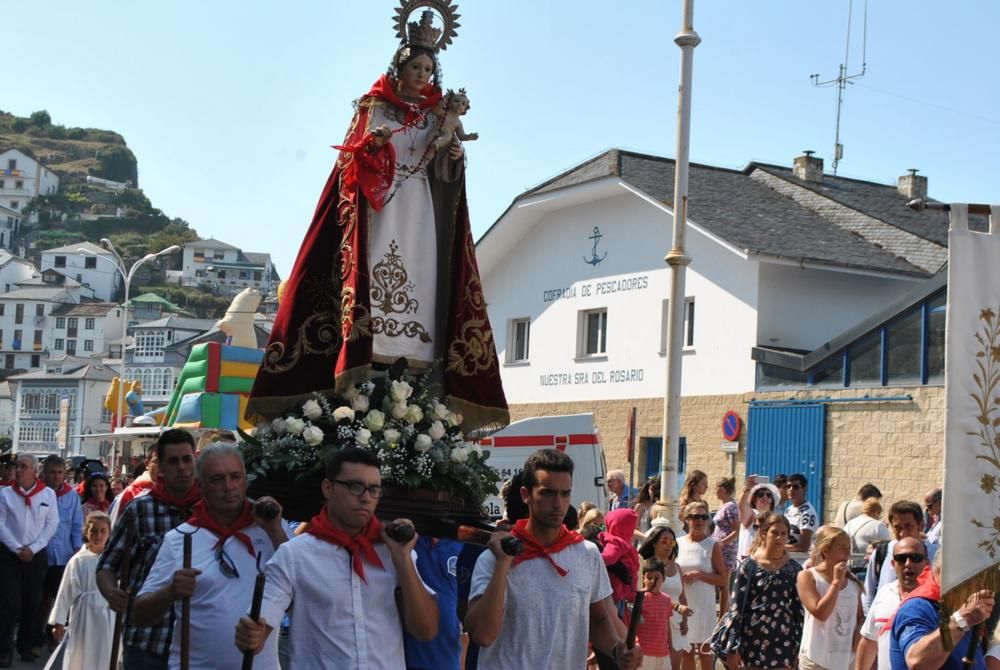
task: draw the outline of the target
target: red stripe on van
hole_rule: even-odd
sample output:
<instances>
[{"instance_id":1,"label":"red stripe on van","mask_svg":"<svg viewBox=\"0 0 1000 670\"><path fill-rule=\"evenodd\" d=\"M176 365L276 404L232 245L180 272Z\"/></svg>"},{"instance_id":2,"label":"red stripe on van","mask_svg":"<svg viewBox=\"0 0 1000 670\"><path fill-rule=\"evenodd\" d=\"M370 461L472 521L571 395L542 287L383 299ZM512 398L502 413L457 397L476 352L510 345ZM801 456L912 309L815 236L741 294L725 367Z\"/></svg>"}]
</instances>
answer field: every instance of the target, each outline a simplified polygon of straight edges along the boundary
<instances>
[{"instance_id":1,"label":"red stripe on van","mask_svg":"<svg viewBox=\"0 0 1000 670\"><path fill-rule=\"evenodd\" d=\"M595 434L589 433L587 434L571 434L569 437L569 441L570 445L578 445L582 444L589 445L594 445L599 444Z\"/></svg>"}]
</instances>

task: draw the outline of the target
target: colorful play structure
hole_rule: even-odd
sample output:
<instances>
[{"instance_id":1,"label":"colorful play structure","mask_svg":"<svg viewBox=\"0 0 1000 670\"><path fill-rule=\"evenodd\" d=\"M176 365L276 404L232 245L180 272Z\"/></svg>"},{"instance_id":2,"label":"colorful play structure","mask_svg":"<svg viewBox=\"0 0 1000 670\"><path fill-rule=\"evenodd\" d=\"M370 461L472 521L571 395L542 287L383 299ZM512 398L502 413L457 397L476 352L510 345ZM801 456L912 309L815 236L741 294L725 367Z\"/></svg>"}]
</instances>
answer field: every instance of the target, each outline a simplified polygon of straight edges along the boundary
<instances>
[{"instance_id":1,"label":"colorful play structure","mask_svg":"<svg viewBox=\"0 0 1000 670\"><path fill-rule=\"evenodd\" d=\"M193 347L164 413L165 425L182 428L248 429L253 427L243 419L249 394L264 354L262 349L226 345L216 342L208 342Z\"/></svg>"}]
</instances>

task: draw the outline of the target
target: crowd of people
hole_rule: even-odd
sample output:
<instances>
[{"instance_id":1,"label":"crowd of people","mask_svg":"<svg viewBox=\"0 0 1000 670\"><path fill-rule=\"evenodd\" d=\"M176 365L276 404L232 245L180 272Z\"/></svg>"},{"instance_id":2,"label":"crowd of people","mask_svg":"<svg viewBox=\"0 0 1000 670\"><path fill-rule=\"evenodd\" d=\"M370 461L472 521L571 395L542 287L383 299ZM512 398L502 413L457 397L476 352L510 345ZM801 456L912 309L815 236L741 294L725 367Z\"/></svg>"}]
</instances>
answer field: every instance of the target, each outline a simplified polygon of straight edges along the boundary
<instances>
[{"instance_id":1,"label":"crowd of people","mask_svg":"<svg viewBox=\"0 0 1000 670\"><path fill-rule=\"evenodd\" d=\"M147 454L144 473L126 485L96 471L74 485L67 482L67 463L54 455L40 463L25 453L8 462L0 492L0 667L10 667L15 651L24 662L47 656L58 642L62 668L109 668L115 648L124 668L187 668L238 669L251 654L256 668L386 668L416 670L638 668L708 670L718 661L729 667L846 670L958 669L967 654L975 667L1000 669L1000 647L970 633L977 623L990 633L995 626L992 592L976 592L949 619L946 631L938 623L942 491L929 491L922 502L894 501L883 523L880 490L867 483L823 525L809 501L806 476L749 477L739 496L733 477L714 479L715 501L708 501L709 477L698 469L689 473L680 491L678 520L658 500L658 478L632 489L621 471L608 471L609 505L572 507L573 461L559 450L536 451L503 490L505 513L486 547L397 532L409 519L382 524L375 514L382 493L380 463L369 450L344 449L328 463L321 489L327 503L314 518L289 522L275 499L248 500L246 474L240 448L221 440L198 445L186 430L168 430ZM265 576L257 616L252 601L259 574ZM117 617L123 626L119 645L112 645ZM524 551L509 551L509 537L517 538ZM942 635L955 642L946 651Z\"/></svg>"}]
</instances>

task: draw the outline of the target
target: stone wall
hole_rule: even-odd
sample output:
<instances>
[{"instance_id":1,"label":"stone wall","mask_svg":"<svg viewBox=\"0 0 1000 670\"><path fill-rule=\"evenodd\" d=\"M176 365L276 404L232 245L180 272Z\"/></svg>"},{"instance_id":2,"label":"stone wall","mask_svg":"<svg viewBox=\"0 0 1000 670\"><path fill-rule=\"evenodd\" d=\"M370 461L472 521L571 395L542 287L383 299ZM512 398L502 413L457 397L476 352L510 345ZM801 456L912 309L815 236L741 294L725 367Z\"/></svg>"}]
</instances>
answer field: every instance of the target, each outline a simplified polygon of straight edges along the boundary
<instances>
[{"instance_id":1,"label":"stone wall","mask_svg":"<svg viewBox=\"0 0 1000 670\"><path fill-rule=\"evenodd\" d=\"M826 458L824 478L824 519L830 519L840 502L854 496L861 485L871 481L883 491L886 510L893 501L905 499L921 502L925 492L941 483L944 427L944 388L939 386L868 389L821 389L802 392L757 392L733 395L684 397L682 401L681 431L687 443L686 470L699 469L708 473L710 480L733 473L741 480L745 477L746 427L740 437L740 448L734 459L722 451L721 420L727 410L736 410L746 422L750 399L821 398L846 398L912 395L913 401L887 402L831 403L827 405L826 432ZM662 435L663 401L658 398L562 403L557 402L515 405L511 407L512 420L538 416L593 412L609 468L627 469L625 445L629 407L637 407L637 437ZM645 467L643 449L638 444L636 470L638 480Z\"/></svg>"}]
</instances>

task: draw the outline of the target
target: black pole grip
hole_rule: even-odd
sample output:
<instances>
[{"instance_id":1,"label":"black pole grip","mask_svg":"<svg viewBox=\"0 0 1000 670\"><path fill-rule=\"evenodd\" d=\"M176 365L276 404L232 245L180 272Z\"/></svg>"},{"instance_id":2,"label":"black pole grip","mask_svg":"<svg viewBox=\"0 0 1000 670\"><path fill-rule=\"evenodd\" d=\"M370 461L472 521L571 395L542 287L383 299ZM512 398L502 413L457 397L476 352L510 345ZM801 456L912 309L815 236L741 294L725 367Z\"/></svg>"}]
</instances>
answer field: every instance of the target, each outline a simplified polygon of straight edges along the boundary
<instances>
[{"instance_id":1,"label":"black pole grip","mask_svg":"<svg viewBox=\"0 0 1000 670\"><path fill-rule=\"evenodd\" d=\"M524 549L523 543L516 537L512 536L508 536L501 540L501 548L506 555L514 557L520 555Z\"/></svg>"},{"instance_id":2,"label":"black pole grip","mask_svg":"<svg viewBox=\"0 0 1000 670\"><path fill-rule=\"evenodd\" d=\"M390 522L385 525L387 535L395 541L402 544L408 543L415 536L415 530L413 526L408 524L398 524Z\"/></svg>"},{"instance_id":3,"label":"black pole grip","mask_svg":"<svg viewBox=\"0 0 1000 670\"><path fill-rule=\"evenodd\" d=\"M266 521L270 521L276 518L280 514L280 509L277 504L268 500L254 502L254 511L257 516Z\"/></svg>"}]
</instances>

